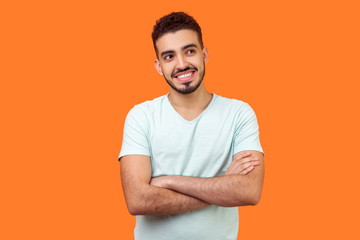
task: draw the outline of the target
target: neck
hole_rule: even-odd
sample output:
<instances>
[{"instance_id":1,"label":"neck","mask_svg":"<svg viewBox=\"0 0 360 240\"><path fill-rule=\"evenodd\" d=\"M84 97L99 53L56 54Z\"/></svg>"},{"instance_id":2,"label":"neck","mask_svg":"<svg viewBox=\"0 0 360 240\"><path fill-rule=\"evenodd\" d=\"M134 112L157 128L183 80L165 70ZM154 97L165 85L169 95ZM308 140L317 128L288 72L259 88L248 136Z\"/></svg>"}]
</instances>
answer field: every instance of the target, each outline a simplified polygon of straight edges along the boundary
<instances>
[{"instance_id":1,"label":"neck","mask_svg":"<svg viewBox=\"0 0 360 240\"><path fill-rule=\"evenodd\" d=\"M207 91L203 85L202 84L195 92L188 94L182 94L177 92L171 88L170 91L169 95L169 99L174 108L177 108L191 110L202 109L202 110L206 108L210 102L212 98L212 94L211 94Z\"/></svg>"}]
</instances>

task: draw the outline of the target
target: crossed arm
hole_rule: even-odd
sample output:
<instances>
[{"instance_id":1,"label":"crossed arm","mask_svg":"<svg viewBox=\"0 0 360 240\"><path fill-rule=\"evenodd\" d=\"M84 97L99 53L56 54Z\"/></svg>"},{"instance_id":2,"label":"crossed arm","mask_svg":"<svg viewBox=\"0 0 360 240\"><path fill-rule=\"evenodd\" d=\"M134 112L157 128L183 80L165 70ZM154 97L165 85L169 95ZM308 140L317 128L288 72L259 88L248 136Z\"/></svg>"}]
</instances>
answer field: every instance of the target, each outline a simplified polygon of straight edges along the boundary
<instances>
[{"instance_id":1,"label":"crossed arm","mask_svg":"<svg viewBox=\"0 0 360 240\"><path fill-rule=\"evenodd\" d=\"M126 201L129 211L133 215L156 215L175 214L205 207L211 204L227 207L250 205L254 205L259 201L261 193L263 179L264 165L263 157L262 153L255 151L245 151L235 155L231 164L224 175L220 177L206 178L179 176L166 176L155 178L151 178L151 166L149 157L142 155L130 155L122 157L121 162L121 171L122 183Z\"/></svg>"}]
</instances>

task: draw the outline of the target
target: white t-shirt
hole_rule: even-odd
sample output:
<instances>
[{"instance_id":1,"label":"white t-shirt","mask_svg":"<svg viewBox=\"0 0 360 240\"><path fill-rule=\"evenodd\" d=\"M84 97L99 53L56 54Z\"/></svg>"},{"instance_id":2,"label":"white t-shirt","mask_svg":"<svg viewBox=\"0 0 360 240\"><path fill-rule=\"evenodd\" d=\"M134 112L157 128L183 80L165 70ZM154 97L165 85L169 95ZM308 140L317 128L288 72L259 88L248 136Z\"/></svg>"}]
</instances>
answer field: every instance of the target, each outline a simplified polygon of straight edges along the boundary
<instances>
[{"instance_id":1,"label":"white t-shirt","mask_svg":"<svg viewBox=\"0 0 360 240\"><path fill-rule=\"evenodd\" d=\"M254 150L263 152L260 144L257 120L254 112L248 104L238 100L226 98L213 94L213 98L207 108L195 119L191 121L186 120L177 113L170 102L167 95L137 105L127 114L123 135L123 142L119 158L126 155L149 155L151 160L152 177L168 175L177 175L197 177L213 177L222 176L231 163L233 155L243 150ZM150 239L158 240L178 239L215 240L236 239L238 230L238 211L236 207L228 208L212 205L205 208L174 215L154 216L136 216L135 240Z\"/></svg>"}]
</instances>

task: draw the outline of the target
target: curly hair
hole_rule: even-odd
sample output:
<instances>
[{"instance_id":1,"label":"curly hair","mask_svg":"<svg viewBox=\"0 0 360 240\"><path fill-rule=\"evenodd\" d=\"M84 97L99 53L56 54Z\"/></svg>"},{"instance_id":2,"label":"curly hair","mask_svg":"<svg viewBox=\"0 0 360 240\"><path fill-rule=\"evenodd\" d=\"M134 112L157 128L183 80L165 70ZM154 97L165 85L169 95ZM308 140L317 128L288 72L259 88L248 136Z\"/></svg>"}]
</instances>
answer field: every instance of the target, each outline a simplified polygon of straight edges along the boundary
<instances>
[{"instance_id":1,"label":"curly hair","mask_svg":"<svg viewBox=\"0 0 360 240\"><path fill-rule=\"evenodd\" d=\"M201 29L199 25L193 17L183 12L173 12L169 14L164 16L158 20L157 19L156 23L153 28L152 37L153 42L156 53L156 55L158 55L158 51L156 45L156 41L161 37L167 33L174 33L180 30L186 29L193 30L197 32L198 38L201 48L203 48L202 34Z\"/></svg>"}]
</instances>

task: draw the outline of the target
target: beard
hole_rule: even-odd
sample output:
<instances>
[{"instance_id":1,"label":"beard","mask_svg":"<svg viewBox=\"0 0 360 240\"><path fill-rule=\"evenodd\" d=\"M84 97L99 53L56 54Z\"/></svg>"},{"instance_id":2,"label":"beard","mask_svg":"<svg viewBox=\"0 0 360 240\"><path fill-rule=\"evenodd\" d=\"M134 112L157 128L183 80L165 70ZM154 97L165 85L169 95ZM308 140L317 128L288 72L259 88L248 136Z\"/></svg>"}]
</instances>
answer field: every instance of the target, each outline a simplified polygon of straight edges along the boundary
<instances>
[{"instance_id":1,"label":"beard","mask_svg":"<svg viewBox=\"0 0 360 240\"><path fill-rule=\"evenodd\" d=\"M172 89L173 89L177 92L181 94L189 94L195 92L201 84L203 80L205 73L205 65L204 63L204 67L202 72L199 72L200 76L199 82L196 85L192 86L191 85L192 82L188 82L184 83L181 84L185 87L179 88L178 88L168 79L167 79L164 74L164 77L166 81ZM186 71L189 69L185 69L182 71Z\"/></svg>"}]
</instances>

